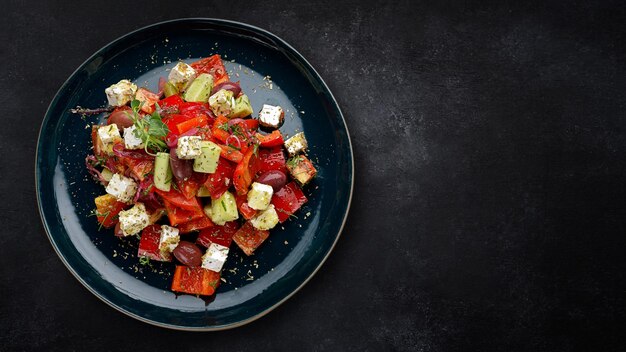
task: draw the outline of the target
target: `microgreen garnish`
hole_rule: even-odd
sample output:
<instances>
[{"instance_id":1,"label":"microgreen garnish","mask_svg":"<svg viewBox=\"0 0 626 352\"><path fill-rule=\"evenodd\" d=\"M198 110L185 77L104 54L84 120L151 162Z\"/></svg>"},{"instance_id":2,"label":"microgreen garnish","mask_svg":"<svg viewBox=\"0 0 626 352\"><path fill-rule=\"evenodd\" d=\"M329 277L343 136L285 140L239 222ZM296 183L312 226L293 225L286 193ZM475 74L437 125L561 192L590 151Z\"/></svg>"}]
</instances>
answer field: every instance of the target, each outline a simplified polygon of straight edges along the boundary
<instances>
[{"instance_id":1,"label":"microgreen garnish","mask_svg":"<svg viewBox=\"0 0 626 352\"><path fill-rule=\"evenodd\" d=\"M163 139L169 132L167 125L163 122L159 113L159 108L158 104L155 104L155 110L151 115L147 115L142 118L139 114L139 111L143 102L136 100L130 102L133 114L131 115L135 128L134 133L136 137L141 139L144 143L146 152L151 155L157 155L150 152L151 151L162 152L167 150L167 145Z\"/></svg>"}]
</instances>

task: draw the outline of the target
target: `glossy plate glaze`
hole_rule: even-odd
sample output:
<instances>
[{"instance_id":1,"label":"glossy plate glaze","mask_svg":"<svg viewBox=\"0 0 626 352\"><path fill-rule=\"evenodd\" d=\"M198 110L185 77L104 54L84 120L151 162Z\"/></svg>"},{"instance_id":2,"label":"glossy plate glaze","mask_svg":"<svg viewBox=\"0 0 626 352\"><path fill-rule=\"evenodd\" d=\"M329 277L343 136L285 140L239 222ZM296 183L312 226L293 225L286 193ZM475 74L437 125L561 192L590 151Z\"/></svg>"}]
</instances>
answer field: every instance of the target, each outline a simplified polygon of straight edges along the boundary
<instances>
[{"instance_id":1,"label":"glossy plate glaze","mask_svg":"<svg viewBox=\"0 0 626 352\"><path fill-rule=\"evenodd\" d=\"M321 266L336 243L346 219L353 189L353 158L349 136L341 111L327 86L307 61L294 49L278 37L261 29L236 22L211 19L182 19L160 23L132 32L102 48L76 70L61 88L51 103L42 124L37 147L36 174L38 204L45 229L55 250L68 268L84 286L109 305L137 319L163 327L191 330L217 330L239 326L262 316L283 302L304 285ZM211 302L189 295L177 296L169 290L173 263L139 264L136 255L138 238L120 239L113 236L112 230L99 230L96 220L89 215L94 207L94 196L104 194L104 189L90 178L84 166L84 159L91 149L89 126L103 116L83 117L69 113L69 109L77 106L98 107L106 105L105 88L125 77L154 90L160 76L167 76L168 70L179 60L190 62L216 53L222 55L232 80L239 80L257 112L264 103L281 105L286 111L286 121L281 131L290 135L304 130L310 145L309 155L318 168L318 177L304 189L310 200L293 219L271 231L270 237L252 257L246 257L234 244L223 272L223 280Z\"/></svg>"}]
</instances>

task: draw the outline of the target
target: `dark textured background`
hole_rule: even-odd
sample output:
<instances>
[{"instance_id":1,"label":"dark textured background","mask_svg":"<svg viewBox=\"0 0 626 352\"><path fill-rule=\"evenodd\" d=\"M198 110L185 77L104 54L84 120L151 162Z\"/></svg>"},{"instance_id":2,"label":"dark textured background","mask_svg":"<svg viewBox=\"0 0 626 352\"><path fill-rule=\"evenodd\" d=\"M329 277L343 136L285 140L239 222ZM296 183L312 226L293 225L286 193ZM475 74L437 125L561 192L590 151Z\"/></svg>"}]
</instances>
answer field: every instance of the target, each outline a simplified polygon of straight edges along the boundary
<instances>
[{"instance_id":1,"label":"dark textured background","mask_svg":"<svg viewBox=\"0 0 626 352\"><path fill-rule=\"evenodd\" d=\"M521 4L516 1L490 3L393 1L389 2L208 2L175 0L156 5L158 1L102 1L88 5L51 1L27 5L20 1L3 1L0 25L0 84L2 173L0 215L0 350L108 350L112 349L202 351L250 350L319 351L527 351L624 350L625 322L626 121L624 117L626 101L626 10L620 1ZM33 165L38 128L49 102L66 78L92 53L115 38L141 26L166 19L196 16L239 20L267 29L288 41L310 61L332 89L345 114L354 147L357 174L353 204L343 236L325 265L303 290L267 316L247 326L220 333L183 333L150 326L125 316L98 300L75 280L54 253L39 222L34 191Z\"/></svg>"}]
</instances>

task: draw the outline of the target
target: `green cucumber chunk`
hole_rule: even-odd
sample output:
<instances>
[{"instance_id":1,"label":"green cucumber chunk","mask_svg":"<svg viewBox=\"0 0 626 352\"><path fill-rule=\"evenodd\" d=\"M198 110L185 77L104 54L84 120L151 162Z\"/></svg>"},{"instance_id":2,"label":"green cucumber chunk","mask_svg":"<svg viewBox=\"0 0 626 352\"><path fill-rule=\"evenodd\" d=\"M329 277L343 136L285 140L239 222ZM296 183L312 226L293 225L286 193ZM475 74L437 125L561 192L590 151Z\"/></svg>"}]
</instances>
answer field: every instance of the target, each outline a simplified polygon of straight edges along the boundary
<instances>
[{"instance_id":1,"label":"green cucumber chunk","mask_svg":"<svg viewBox=\"0 0 626 352\"><path fill-rule=\"evenodd\" d=\"M235 105L230 114L229 115L230 118L242 118L251 115L253 111L251 104L247 95L243 94L235 100Z\"/></svg>"},{"instance_id":2,"label":"green cucumber chunk","mask_svg":"<svg viewBox=\"0 0 626 352\"><path fill-rule=\"evenodd\" d=\"M163 191L170 191L172 179L172 172L170 166L169 153L159 152L155 158L154 177L154 183L156 188Z\"/></svg>"},{"instance_id":3,"label":"green cucumber chunk","mask_svg":"<svg viewBox=\"0 0 626 352\"><path fill-rule=\"evenodd\" d=\"M213 87L213 78L210 74L204 73L198 76L193 80L191 84L183 94L183 99L188 102L207 102Z\"/></svg>"},{"instance_id":4,"label":"green cucumber chunk","mask_svg":"<svg viewBox=\"0 0 626 352\"><path fill-rule=\"evenodd\" d=\"M207 216L217 225L223 226L226 222L236 220L238 219L238 212L236 203L234 195L230 192L226 191L223 195L216 199L212 200L210 205L208 204L204 207L204 211Z\"/></svg>"},{"instance_id":5,"label":"green cucumber chunk","mask_svg":"<svg viewBox=\"0 0 626 352\"><path fill-rule=\"evenodd\" d=\"M105 168L104 168L101 173L102 176L104 180L109 181L110 181L112 177L114 174L109 169Z\"/></svg>"},{"instance_id":6,"label":"green cucumber chunk","mask_svg":"<svg viewBox=\"0 0 626 352\"><path fill-rule=\"evenodd\" d=\"M208 188L206 188L203 184L198 190L196 194L197 197L210 197L211 194Z\"/></svg>"},{"instance_id":7,"label":"green cucumber chunk","mask_svg":"<svg viewBox=\"0 0 626 352\"><path fill-rule=\"evenodd\" d=\"M178 94L178 90L175 85L170 82L166 82L163 88L164 93L166 97L170 97L170 96Z\"/></svg>"},{"instance_id":8,"label":"green cucumber chunk","mask_svg":"<svg viewBox=\"0 0 626 352\"><path fill-rule=\"evenodd\" d=\"M214 143L210 141L201 141L201 155L195 159L194 158L193 169L195 172L206 173L214 173L217 167L220 155L221 150L219 146Z\"/></svg>"}]
</instances>

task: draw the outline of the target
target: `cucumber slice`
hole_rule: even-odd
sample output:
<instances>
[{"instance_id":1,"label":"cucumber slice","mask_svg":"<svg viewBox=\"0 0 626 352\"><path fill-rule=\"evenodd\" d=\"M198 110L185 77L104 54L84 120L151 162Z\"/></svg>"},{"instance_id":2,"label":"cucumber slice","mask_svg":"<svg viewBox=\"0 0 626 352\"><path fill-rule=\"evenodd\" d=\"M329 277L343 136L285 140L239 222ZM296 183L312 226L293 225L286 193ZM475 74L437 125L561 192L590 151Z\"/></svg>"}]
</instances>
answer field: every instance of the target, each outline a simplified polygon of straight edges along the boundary
<instances>
[{"instance_id":1,"label":"cucumber slice","mask_svg":"<svg viewBox=\"0 0 626 352\"><path fill-rule=\"evenodd\" d=\"M221 150L219 146L212 142L208 141L201 141L201 155L194 160L193 169L195 172L206 173L214 173L217 167L220 154Z\"/></svg>"},{"instance_id":2,"label":"cucumber slice","mask_svg":"<svg viewBox=\"0 0 626 352\"><path fill-rule=\"evenodd\" d=\"M170 82L166 82L163 88L164 93L166 97L172 96L173 95L178 94L178 90L175 85Z\"/></svg>"},{"instance_id":3,"label":"cucumber slice","mask_svg":"<svg viewBox=\"0 0 626 352\"><path fill-rule=\"evenodd\" d=\"M230 192L226 191L222 196L217 199L213 199L210 205L205 205L204 210L205 214L216 224L222 226L229 221L237 220L239 216L235 199L234 195Z\"/></svg>"},{"instance_id":4,"label":"cucumber slice","mask_svg":"<svg viewBox=\"0 0 626 352\"><path fill-rule=\"evenodd\" d=\"M248 116L252 114L253 112L248 96L243 94L235 100L235 105L230 114L229 115L230 118L240 118Z\"/></svg>"},{"instance_id":5,"label":"cucumber slice","mask_svg":"<svg viewBox=\"0 0 626 352\"><path fill-rule=\"evenodd\" d=\"M166 192L170 191L172 179L172 172L170 166L169 153L158 152L155 159L154 176L154 183L156 188Z\"/></svg>"},{"instance_id":6,"label":"cucumber slice","mask_svg":"<svg viewBox=\"0 0 626 352\"><path fill-rule=\"evenodd\" d=\"M101 173L102 176L104 180L109 181L110 181L113 175L114 175L109 169L105 168L104 168Z\"/></svg>"},{"instance_id":7,"label":"cucumber slice","mask_svg":"<svg viewBox=\"0 0 626 352\"><path fill-rule=\"evenodd\" d=\"M188 102L207 102L211 92L213 85L213 77L209 74L205 73L201 74L194 79L191 84L183 94L183 99Z\"/></svg>"},{"instance_id":8,"label":"cucumber slice","mask_svg":"<svg viewBox=\"0 0 626 352\"><path fill-rule=\"evenodd\" d=\"M196 194L197 197L210 197L211 193L210 193L209 189L207 189L203 184L199 189Z\"/></svg>"}]
</instances>

